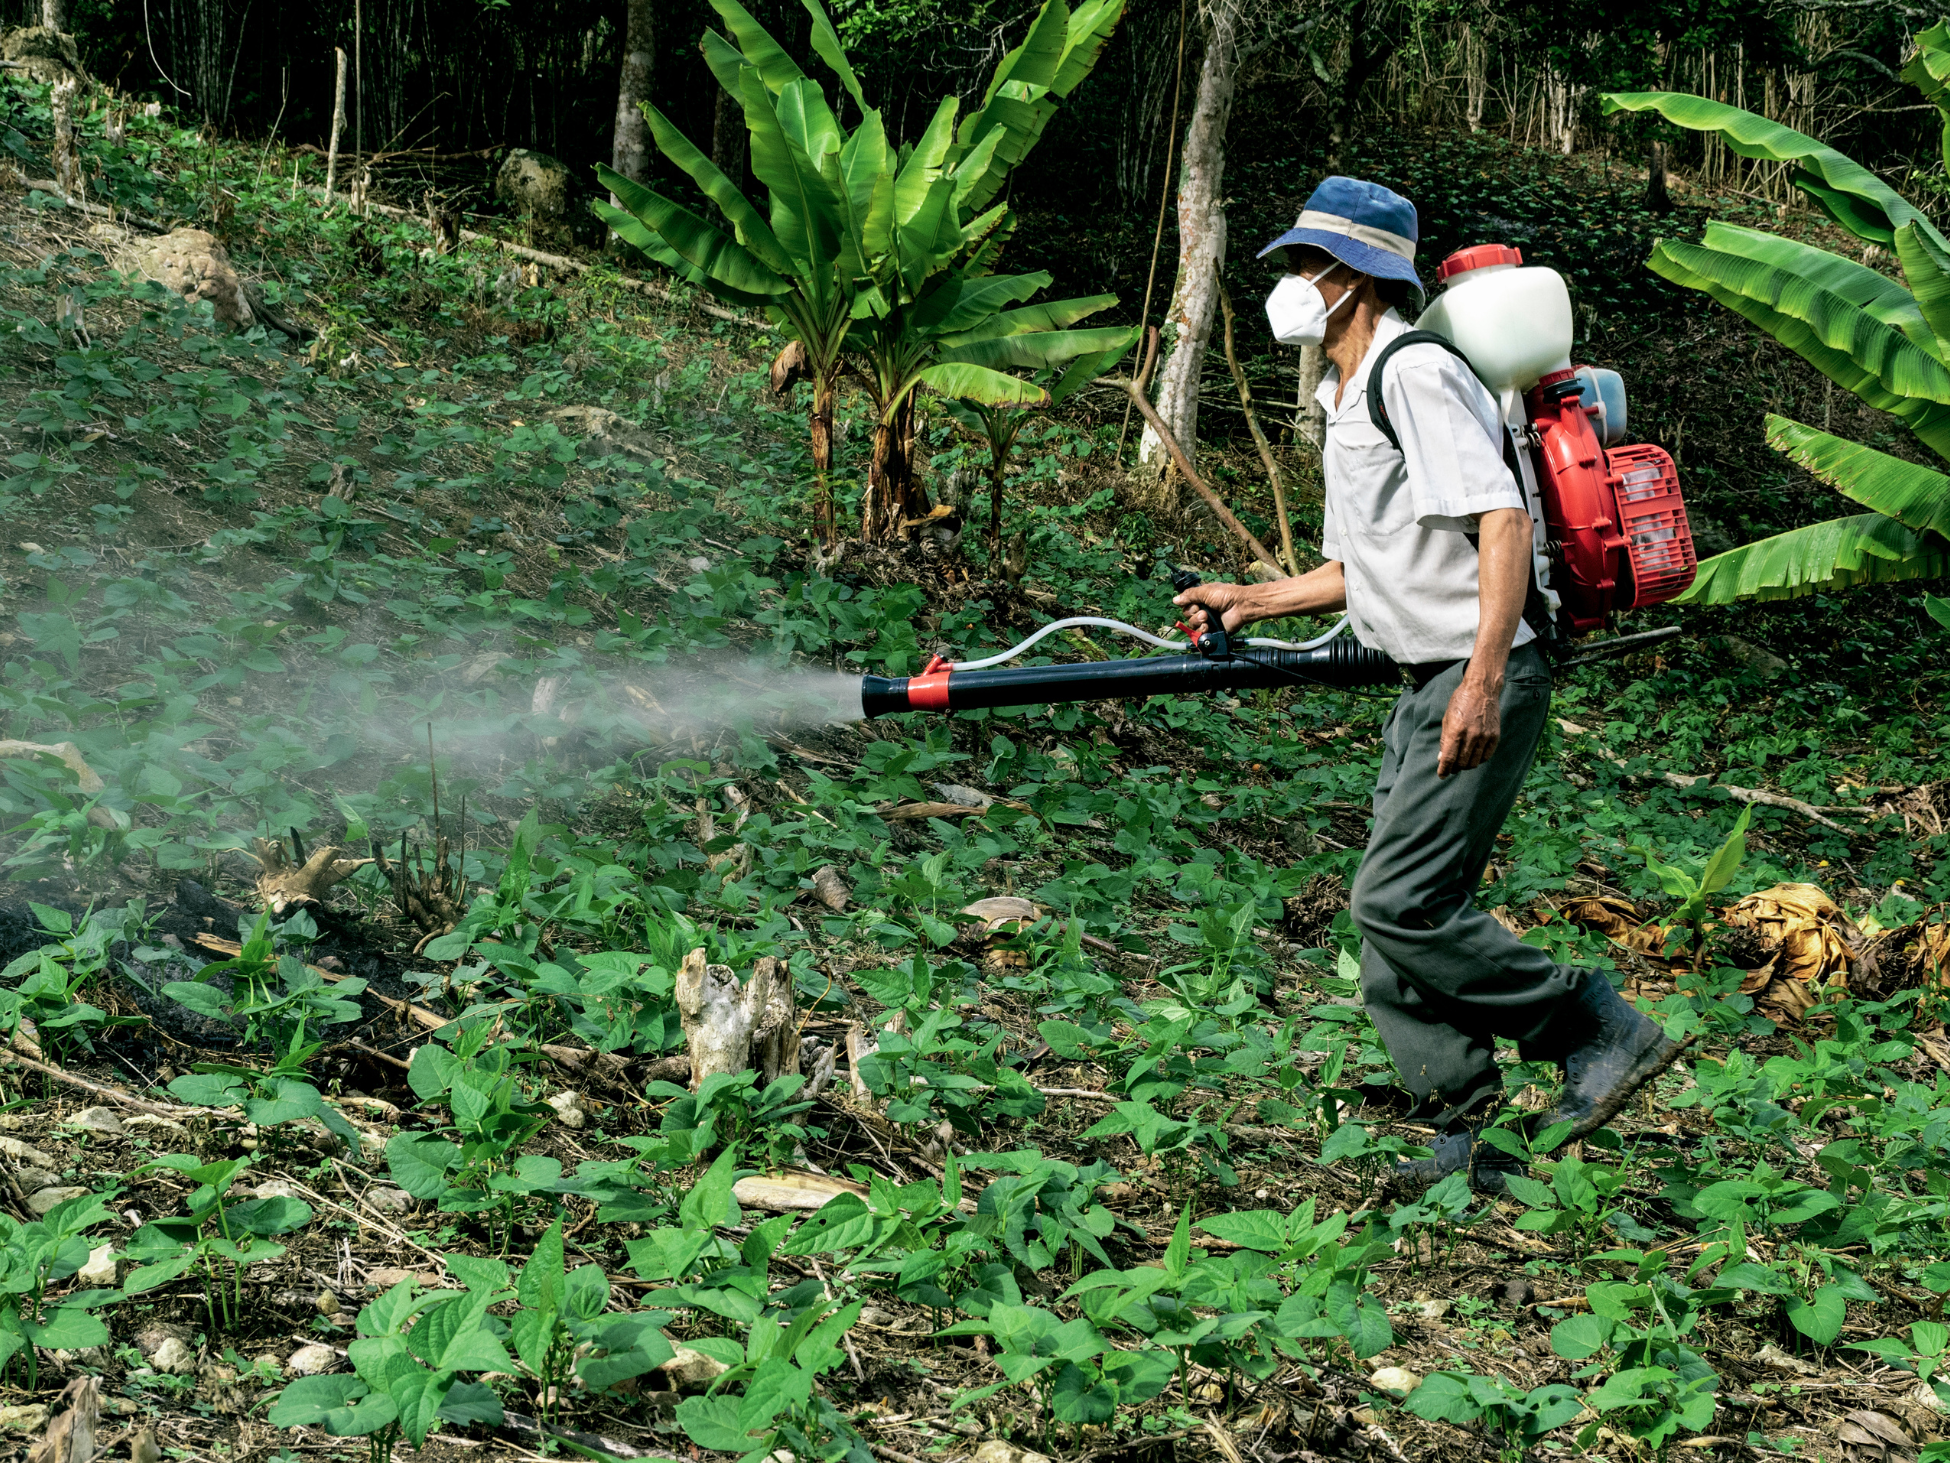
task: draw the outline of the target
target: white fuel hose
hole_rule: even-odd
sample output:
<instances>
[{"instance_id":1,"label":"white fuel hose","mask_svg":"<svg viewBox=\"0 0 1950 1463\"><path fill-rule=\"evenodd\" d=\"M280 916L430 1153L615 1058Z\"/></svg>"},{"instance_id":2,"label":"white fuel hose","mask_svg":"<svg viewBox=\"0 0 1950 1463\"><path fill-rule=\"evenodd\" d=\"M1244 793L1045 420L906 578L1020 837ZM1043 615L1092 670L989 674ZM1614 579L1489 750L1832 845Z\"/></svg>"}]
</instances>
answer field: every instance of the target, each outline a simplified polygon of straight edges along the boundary
<instances>
[{"instance_id":1,"label":"white fuel hose","mask_svg":"<svg viewBox=\"0 0 1950 1463\"><path fill-rule=\"evenodd\" d=\"M1078 616L1058 620L1042 627L1010 650L979 660L953 662L953 669L963 671L987 669L1018 657L1044 638L1060 630L1084 626L1111 629L1166 649L1186 649L1188 642L1162 638L1126 622L1095 616ZM1344 616L1330 630L1315 639L1299 644L1264 638L1249 638L1244 643L1251 647L1293 650L1311 650L1324 644L1344 630L1349 620Z\"/></svg>"}]
</instances>

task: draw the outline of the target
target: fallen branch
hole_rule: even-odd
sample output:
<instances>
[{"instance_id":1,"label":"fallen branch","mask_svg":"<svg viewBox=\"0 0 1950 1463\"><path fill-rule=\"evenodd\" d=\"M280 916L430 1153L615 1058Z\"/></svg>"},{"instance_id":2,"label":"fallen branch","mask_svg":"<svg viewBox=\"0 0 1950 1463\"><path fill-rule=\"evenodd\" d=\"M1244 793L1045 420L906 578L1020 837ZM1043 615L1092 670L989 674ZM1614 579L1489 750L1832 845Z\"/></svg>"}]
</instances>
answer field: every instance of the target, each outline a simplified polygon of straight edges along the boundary
<instances>
[{"instance_id":1,"label":"fallen branch","mask_svg":"<svg viewBox=\"0 0 1950 1463\"><path fill-rule=\"evenodd\" d=\"M1714 787L1738 802L1775 807L1794 812L1812 821L1851 838L1866 836L1864 830L1851 829L1831 819L1819 808L1801 799L1760 789L1751 789L1723 783L1712 783ZM1680 788L1691 788L1702 782L1711 783L1710 776L1668 772L1656 774L1656 779ZM1832 811L1856 812L1858 810L1837 808ZM1636 779L1643 780L1649 774L1637 774ZM1869 814L1869 810L1860 810L1864 814Z\"/></svg>"},{"instance_id":2,"label":"fallen branch","mask_svg":"<svg viewBox=\"0 0 1950 1463\"><path fill-rule=\"evenodd\" d=\"M1179 472L1203 498L1216 517L1245 544L1259 561L1280 578L1291 577L1279 565L1277 558L1245 527L1224 502L1195 472L1184 450L1149 401L1146 389L1157 349L1158 335L1155 327L1148 327L1146 363L1136 380L1120 379L1112 383L1123 387L1142 416L1164 444Z\"/></svg>"},{"instance_id":3,"label":"fallen branch","mask_svg":"<svg viewBox=\"0 0 1950 1463\"><path fill-rule=\"evenodd\" d=\"M204 1109L163 1107L119 1088L85 1079L12 1049L0 1050L0 1057L60 1082L146 1113L175 1121Z\"/></svg>"}]
</instances>

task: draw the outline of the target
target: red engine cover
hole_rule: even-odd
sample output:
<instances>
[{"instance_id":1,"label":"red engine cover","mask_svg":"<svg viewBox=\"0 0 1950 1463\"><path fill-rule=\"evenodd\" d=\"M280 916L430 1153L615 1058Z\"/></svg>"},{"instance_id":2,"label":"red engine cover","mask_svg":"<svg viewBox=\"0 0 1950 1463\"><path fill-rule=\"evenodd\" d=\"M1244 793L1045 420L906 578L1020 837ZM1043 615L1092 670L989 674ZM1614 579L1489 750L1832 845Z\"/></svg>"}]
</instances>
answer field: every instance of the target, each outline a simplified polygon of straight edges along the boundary
<instances>
[{"instance_id":1,"label":"red engine cover","mask_svg":"<svg viewBox=\"0 0 1950 1463\"><path fill-rule=\"evenodd\" d=\"M1696 556L1672 458L1663 449L1642 443L1603 450L1576 393L1556 399L1548 381L1528 394L1530 417L1540 436L1536 459L1548 537L1560 547L1561 563L1551 582L1563 600L1574 634L1600 628L1612 613L1665 602L1683 591L1695 578Z\"/></svg>"}]
</instances>

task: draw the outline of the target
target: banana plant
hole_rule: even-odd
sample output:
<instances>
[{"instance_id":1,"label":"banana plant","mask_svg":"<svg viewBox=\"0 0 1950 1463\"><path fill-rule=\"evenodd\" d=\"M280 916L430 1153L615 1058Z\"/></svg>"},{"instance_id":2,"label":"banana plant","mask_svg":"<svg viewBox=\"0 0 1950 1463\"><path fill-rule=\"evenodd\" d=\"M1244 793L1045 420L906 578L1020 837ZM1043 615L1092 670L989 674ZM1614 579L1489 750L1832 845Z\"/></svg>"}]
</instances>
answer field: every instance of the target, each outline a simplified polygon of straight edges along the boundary
<instances>
[{"instance_id":1,"label":"banana plant","mask_svg":"<svg viewBox=\"0 0 1950 1463\"><path fill-rule=\"evenodd\" d=\"M1661 238L1647 263L1652 270L1676 284L1701 291L1755 324L1870 405L1894 414L1939 458L1950 460L1950 243L1922 212L1860 164L1810 137L1735 107L1687 94L1645 91L1606 96L1606 112L1653 112L1679 127L1716 134L1740 156L1790 164L1792 180L1846 231L1897 256L1903 284L1845 256L1761 231L1712 222L1698 244ZM1723 604L1745 598L1771 600L1863 584L1934 578L1950 573L1950 476L1771 413L1765 421L1770 444L1866 510L1740 546L1705 561L1681 602ZM1903 74L1945 113L1945 162L1950 165L1950 23L1940 22L1917 37L1919 50Z\"/></svg>"},{"instance_id":2,"label":"banana plant","mask_svg":"<svg viewBox=\"0 0 1950 1463\"><path fill-rule=\"evenodd\" d=\"M1048 0L1024 41L1001 60L978 110L961 119L958 98L943 98L919 140L896 147L862 89L819 0L803 0L812 20L811 47L837 78L862 118L850 132L841 125L827 96L736 0L712 0L729 36L707 32L702 51L716 78L742 107L750 137L752 174L768 193L763 213L653 106L643 108L658 145L722 213L730 234L669 198L600 167L597 173L622 206L597 204L597 212L629 243L726 302L760 308L804 349L813 386L812 439L820 492L828 494L833 396L842 373L853 368L866 383L875 411L874 451L863 511L863 534L869 541L890 538L930 507L912 472L914 393L922 388L991 405L1041 403L1046 393L1007 371L1053 365L1107 347L1109 332L1065 328L1111 302L1111 296L1012 310L1050 282L1046 274L998 277L989 272L1009 228L1007 206L992 201L1066 96L1088 73L1121 16L1125 0L1089 0L1073 12L1060 0Z\"/></svg>"},{"instance_id":3,"label":"banana plant","mask_svg":"<svg viewBox=\"0 0 1950 1463\"><path fill-rule=\"evenodd\" d=\"M1029 417L1024 409L989 404L979 400L959 401L947 401L946 412L963 430L986 447L989 454L990 510L987 545L991 566L999 564L1003 498L1006 470L1016 442ZM1059 405L1111 366L1139 338L1139 327L1129 327L1121 342L1107 349L1076 357L1055 381L1047 386L1047 405Z\"/></svg>"}]
</instances>

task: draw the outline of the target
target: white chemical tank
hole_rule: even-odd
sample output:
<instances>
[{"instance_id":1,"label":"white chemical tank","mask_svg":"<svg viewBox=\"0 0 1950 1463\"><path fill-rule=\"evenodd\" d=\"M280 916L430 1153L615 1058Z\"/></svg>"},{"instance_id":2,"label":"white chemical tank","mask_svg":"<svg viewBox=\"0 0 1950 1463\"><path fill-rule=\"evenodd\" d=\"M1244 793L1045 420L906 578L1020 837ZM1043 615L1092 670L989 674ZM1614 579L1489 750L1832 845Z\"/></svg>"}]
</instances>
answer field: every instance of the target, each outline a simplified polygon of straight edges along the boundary
<instances>
[{"instance_id":1,"label":"white chemical tank","mask_svg":"<svg viewBox=\"0 0 1950 1463\"><path fill-rule=\"evenodd\" d=\"M1496 391L1527 391L1547 375L1569 371L1573 331L1572 312L1567 288L1560 274L1548 268L1522 265L1520 252L1512 246L1488 244L1457 251L1442 262L1437 277L1447 286L1420 315L1415 327L1442 335L1461 350L1487 385Z\"/></svg>"}]
</instances>

